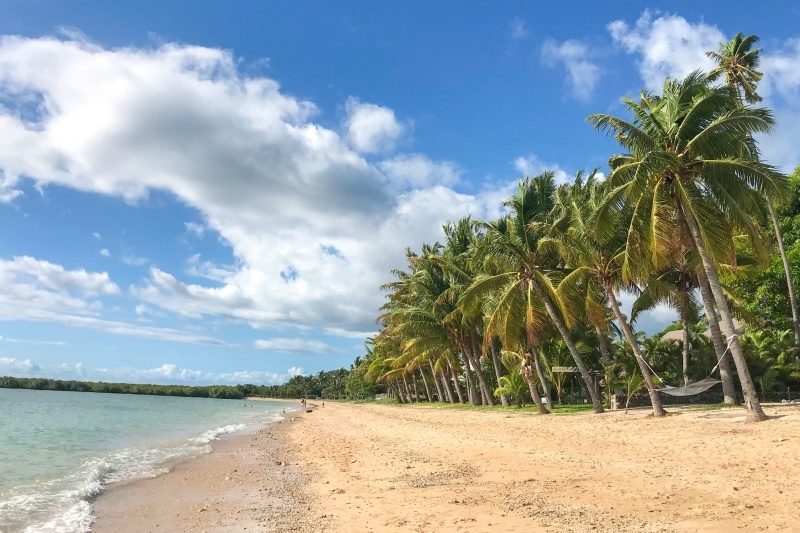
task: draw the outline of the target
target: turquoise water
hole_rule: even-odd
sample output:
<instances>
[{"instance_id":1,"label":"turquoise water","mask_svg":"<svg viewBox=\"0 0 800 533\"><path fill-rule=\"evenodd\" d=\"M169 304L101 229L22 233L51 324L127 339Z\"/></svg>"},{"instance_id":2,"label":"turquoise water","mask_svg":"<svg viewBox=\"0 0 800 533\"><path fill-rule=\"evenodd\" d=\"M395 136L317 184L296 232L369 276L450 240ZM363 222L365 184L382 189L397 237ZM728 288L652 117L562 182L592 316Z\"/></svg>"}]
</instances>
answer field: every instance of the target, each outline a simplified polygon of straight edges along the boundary
<instances>
[{"instance_id":1,"label":"turquoise water","mask_svg":"<svg viewBox=\"0 0 800 533\"><path fill-rule=\"evenodd\" d=\"M198 456L211 450L211 443L223 434L255 428L280 418L287 405L279 402L45 391L0 389L0 531L5 533L50 531L68 533L89 531L93 519L90 502L111 483L158 475L167 471L167 466L178 459Z\"/></svg>"}]
</instances>

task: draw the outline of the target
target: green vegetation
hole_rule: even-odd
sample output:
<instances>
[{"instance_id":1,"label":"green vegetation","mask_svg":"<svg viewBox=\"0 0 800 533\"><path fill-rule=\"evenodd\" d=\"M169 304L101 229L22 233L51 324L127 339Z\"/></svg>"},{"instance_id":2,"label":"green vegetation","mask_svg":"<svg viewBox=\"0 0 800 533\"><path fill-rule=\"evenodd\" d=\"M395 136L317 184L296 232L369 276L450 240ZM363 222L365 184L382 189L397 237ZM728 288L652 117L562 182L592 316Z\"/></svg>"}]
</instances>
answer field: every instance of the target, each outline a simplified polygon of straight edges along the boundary
<instances>
[{"instance_id":1,"label":"green vegetation","mask_svg":"<svg viewBox=\"0 0 800 533\"><path fill-rule=\"evenodd\" d=\"M67 381L39 378L19 378L4 376L0 378L0 388L30 389L39 390L108 393L195 397L226 399L240 399L245 397L252 385L238 386L190 386L118 383L71 381Z\"/></svg>"},{"instance_id":2,"label":"green vegetation","mask_svg":"<svg viewBox=\"0 0 800 533\"><path fill-rule=\"evenodd\" d=\"M40 378L21 378L0 376L0 388L9 388L43 390L151 395L201 397L227 399L239 399L251 396L274 398L311 398L334 399L368 397L373 398L376 392L382 392L381 387L360 384L358 392L348 393L347 388L349 372L343 368L332 371L322 371L310 376L294 376L286 384L270 386L246 384L231 386L192 386L68 381Z\"/></svg>"},{"instance_id":3,"label":"green vegetation","mask_svg":"<svg viewBox=\"0 0 800 533\"><path fill-rule=\"evenodd\" d=\"M740 34L708 54L719 65L709 73L694 72L683 79L666 78L660 95L643 91L637 99L624 97L625 116L591 115L587 120L598 131L614 138L622 151L610 157L608 175L578 173L573 183L557 186L551 172L522 179L499 219L486 222L467 218L444 225L445 243L422 244L420 253L406 249L407 269L394 271L395 280L383 286L388 294L379 319L383 329L367 342L367 355L355 362L348 378L349 389L367 391L370 386L384 385L398 403L425 401L491 407L498 400L506 407L534 401L536 411L545 415L558 409L554 402L584 401L599 414L615 395L626 403L649 401L655 417L665 416L658 387L664 382L680 386L719 372L726 406L743 399L749 421L765 420L759 397L770 399L776 390L800 389L800 327L794 290L800 270L800 166L790 179L760 157L757 141L775 127L771 111L760 106L757 37ZM634 329L637 317L661 303L677 310L679 321L651 339ZM637 296L630 317L624 315L619 299L623 292ZM678 339L667 341L660 338L671 329L679 331Z\"/></svg>"}]
</instances>

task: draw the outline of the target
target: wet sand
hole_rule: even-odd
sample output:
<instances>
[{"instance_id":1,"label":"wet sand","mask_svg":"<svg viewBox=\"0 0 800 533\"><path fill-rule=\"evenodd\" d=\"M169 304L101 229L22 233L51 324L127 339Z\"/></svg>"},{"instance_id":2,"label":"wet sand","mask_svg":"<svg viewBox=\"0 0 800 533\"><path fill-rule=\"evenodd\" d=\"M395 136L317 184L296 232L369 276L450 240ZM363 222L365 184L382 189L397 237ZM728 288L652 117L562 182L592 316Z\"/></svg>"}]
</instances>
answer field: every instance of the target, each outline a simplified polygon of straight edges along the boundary
<instances>
[{"instance_id":1,"label":"wet sand","mask_svg":"<svg viewBox=\"0 0 800 533\"><path fill-rule=\"evenodd\" d=\"M96 502L96 531L335 531L339 532L474 531L646 532L651 531L800 531L800 405L766 407L773 419L759 424L745 424L743 410L681 411L658 421L647 416L647 412L539 416L512 410L476 411L417 406L329 403L311 413L296 414L253 435L234 435L216 444L212 454L181 464L164 476L113 488Z\"/></svg>"}]
</instances>

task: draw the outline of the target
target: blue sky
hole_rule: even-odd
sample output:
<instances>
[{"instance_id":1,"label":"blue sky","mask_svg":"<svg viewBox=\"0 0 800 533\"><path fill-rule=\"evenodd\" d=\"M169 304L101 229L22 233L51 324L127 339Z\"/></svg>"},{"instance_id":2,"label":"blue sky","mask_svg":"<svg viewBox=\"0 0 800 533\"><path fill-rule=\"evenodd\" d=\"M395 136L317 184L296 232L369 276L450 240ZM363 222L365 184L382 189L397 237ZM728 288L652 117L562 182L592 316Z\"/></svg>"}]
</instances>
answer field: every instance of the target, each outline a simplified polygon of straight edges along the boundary
<instances>
[{"instance_id":1,"label":"blue sky","mask_svg":"<svg viewBox=\"0 0 800 533\"><path fill-rule=\"evenodd\" d=\"M623 113L618 100L646 88L656 91L664 77L708 67L703 52L740 31L761 36L763 80L760 91L779 122L775 134L761 140L765 159L788 172L800 161L800 46L800 2L770 2L767 9L730 1L723 10L711 3L553 2L94 2L4 1L0 26L0 374L167 383L279 383L296 374L348 366L362 351L383 299L378 285L391 279L389 270L403 266L404 249L441 239L441 224L467 215L492 219L520 176L553 169L561 182L598 164L603 171L615 144L590 129L584 118L594 112ZM640 320L639 327L653 333L672 320L668 310L659 309Z\"/></svg>"}]
</instances>

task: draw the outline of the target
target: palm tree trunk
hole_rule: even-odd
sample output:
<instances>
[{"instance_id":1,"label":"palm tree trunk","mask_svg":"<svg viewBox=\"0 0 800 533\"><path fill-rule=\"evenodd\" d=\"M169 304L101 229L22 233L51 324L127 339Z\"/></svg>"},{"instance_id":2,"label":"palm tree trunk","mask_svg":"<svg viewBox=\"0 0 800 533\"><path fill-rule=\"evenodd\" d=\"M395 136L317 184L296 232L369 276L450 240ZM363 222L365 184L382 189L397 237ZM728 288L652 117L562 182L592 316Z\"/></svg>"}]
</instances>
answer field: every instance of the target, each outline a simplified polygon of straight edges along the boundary
<instances>
[{"instance_id":1,"label":"palm tree trunk","mask_svg":"<svg viewBox=\"0 0 800 533\"><path fill-rule=\"evenodd\" d=\"M704 272L698 272L699 289L702 297L712 339L714 345L719 368L723 391L723 401L727 404L736 404L737 402L733 370L731 367L730 360L727 356L727 346L722 336L715 310L713 296L706 276Z\"/></svg>"},{"instance_id":2,"label":"palm tree trunk","mask_svg":"<svg viewBox=\"0 0 800 533\"><path fill-rule=\"evenodd\" d=\"M704 268L709 284L720 314L720 326L724 335L730 340L730 349L738 373L747 411L747 420L751 422L762 421L768 419L760 405L745 357L742 351L730 311L715 267L705 248L704 241L693 213L685 204L683 196L678 196L678 205L688 226Z\"/></svg>"},{"instance_id":3,"label":"palm tree trunk","mask_svg":"<svg viewBox=\"0 0 800 533\"><path fill-rule=\"evenodd\" d=\"M538 410L539 414L550 414L550 412L541 400L541 396L538 391L534 377L534 371L532 367L530 359L533 359L526 354L520 366L520 373L528 385L531 397Z\"/></svg>"},{"instance_id":4,"label":"palm tree trunk","mask_svg":"<svg viewBox=\"0 0 800 533\"><path fill-rule=\"evenodd\" d=\"M461 387L454 369L450 365L450 370L451 374L452 382L455 388L458 397L459 403L464 404L466 402L462 393Z\"/></svg>"},{"instance_id":5,"label":"palm tree trunk","mask_svg":"<svg viewBox=\"0 0 800 533\"><path fill-rule=\"evenodd\" d=\"M471 363L475 370L483 399L483 405L494 406L495 402L493 396L492 391L487 382L481 370L480 360L480 352L481 354L480 344L474 335L470 335L469 340L471 345L467 351L471 360Z\"/></svg>"},{"instance_id":6,"label":"palm tree trunk","mask_svg":"<svg viewBox=\"0 0 800 533\"><path fill-rule=\"evenodd\" d=\"M608 340L604 332L600 328L599 326L595 325L595 330L597 337L601 355L600 356L600 361L604 367L606 382L611 383L616 377L609 370L611 369L607 365L612 365L614 361L611 356L607 341ZM613 405L618 405L616 400L624 394L624 392L621 387L616 387L613 391L614 400L615 400ZM561 403L561 398L559 392L559 403Z\"/></svg>"},{"instance_id":7,"label":"palm tree trunk","mask_svg":"<svg viewBox=\"0 0 800 533\"><path fill-rule=\"evenodd\" d=\"M557 328L567 346L584 381L593 404L593 409L596 414L604 412L603 406L597 393L591 385L593 381L585 364L574 344L564 323L551 300L535 283L531 283L532 287L537 293L544 303L546 309L551 319Z\"/></svg>"},{"instance_id":8,"label":"palm tree trunk","mask_svg":"<svg viewBox=\"0 0 800 533\"><path fill-rule=\"evenodd\" d=\"M389 386L389 387L395 397L396 401L400 404L406 403L405 402L402 397L402 396L399 392L399 387L397 387L395 383L391 382L390 381Z\"/></svg>"},{"instance_id":9,"label":"palm tree trunk","mask_svg":"<svg viewBox=\"0 0 800 533\"><path fill-rule=\"evenodd\" d=\"M435 370L433 363L429 360L429 365L431 369L431 375L437 394L437 402L445 402L447 401L443 393L442 386Z\"/></svg>"},{"instance_id":10,"label":"palm tree trunk","mask_svg":"<svg viewBox=\"0 0 800 533\"><path fill-rule=\"evenodd\" d=\"M476 406L480 404L480 398L477 391L472 374L471 366L468 359L464 356L465 362L463 368L467 389L467 395L469 403Z\"/></svg>"},{"instance_id":11,"label":"palm tree trunk","mask_svg":"<svg viewBox=\"0 0 800 533\"><path fill-rule=\"evenodd\" d=\"M418 383L413 373L411 373L412 380L414 393L414 402L419 404L420 400L418 388Z\"/></svg>"},{"instance_id":12,"label":"palm tree trunk","mask_svg":"<svg viewBox=\"0 0 800 533\"><path fill-rule=\"evenodd\" d=\"M595 330L597 337L598 341L598 345L601 353L600 358L601 364L605 365L613 363L607 343L606 335L601 331L600 327L595 325Z\"/></svg>"},{"instance_id":13,"label":"palm tree trunk","mask_svg":"<svg viewBox=\"0 0 800 533\"><path fill-rule=\"evenodd\" d=\"M690 344L689 325L685 305L682 311L683 344L682 351L682 365L684 385L689 386L689 370ZM683 297L685 301L686 296L684 293Z\"/></svg>"},{"instance_id":14,"label":"palm tree trunk","mask_svg":"<svg viewBox=\"0 0 800 533\"><path fill-rule=\"evenodd\" d=\"M550 383L543 371L540 361L539 352L535 347L531 347L531 352L533 356L534 367L542 387L545 396L547 408L550 410L554 409L552 400Z\"/></svg>"},{"instance_id":15,"label":"palm tree trunk","mask_svg":"<svg viewBox=\"0 0 800 533\"><path fill-rule=\"evenodd\" d=\"M428 402L432 402L432 395L431 391L430 386L427 380L424 372L422 368L419 368L420 375L421 375L424 386L426 397L426 401Z\"/></svg>"},{"instance_id":16,"label":"palm tree trunk","mask_svg":"<svg viewBox=\"0 0 800 533\"><path fill-rule=\"evenodd\" d=\"M492 358L493 365L498 384L500 383L499 381L503 374L501 372L501 364L499 358L499 349L498 345L499 341L496 336L490 340L489 346ZM500 398L503 406L508 407L510 404L508 397L505 393L501 393Z\"/></svg>"},{"instance_id":17,"label":"palm tree trunk","mask_svg":"<svg viewBox=\"0 0 800 533\"><path fill-rule=\"evenodd\" d=\"M649 394L653 410L653 417L662 417L666 415L660 397L655 389L650 370L645 363L641 350L629 325L622 314L614 292L610 282L604 281L604 288L615 316L622 329L625 336L635 355Z\"/></svg>"},{"instance_id":18,"label":"palm tree trunk","mask_svg":"<svg viewBox=\"0 0 800 533\"><path fill-rule=\"evenodd\" d=\"M452 388L452 384L449 378L444 370L439 370L439 379L441 380L441 384L442 388L445 392L446 397L448 402L453 404L457 403L455 393Z\"/></svg>"},{"instance_id":19,"label":"palm tree trunk","mask_svg":"<svg viewBox=\"0 0 800 533\"><path fill-rule=\"evenodd\" d=\"M404 392L406 402L408 403L412 403L413 401L411 397L410 391L407 380L405 375L403 375L402 380L403 387L402 388Z\"/></svg>"},{"instance_id":20,"label":"palm tree trunk","mask_svg":"<svg viewBox=\"0 0 800 533\"><path fill-rule=\"evenodd\" d=\"M771 201L768 196L766 200L776 237L777 242L785 273L787 284L788 293L793 321L793 326L795 341L795 346L800 350L800 318L798 318L798 306L790 267L777 217Z\"/></svg>"}]
</instances>

